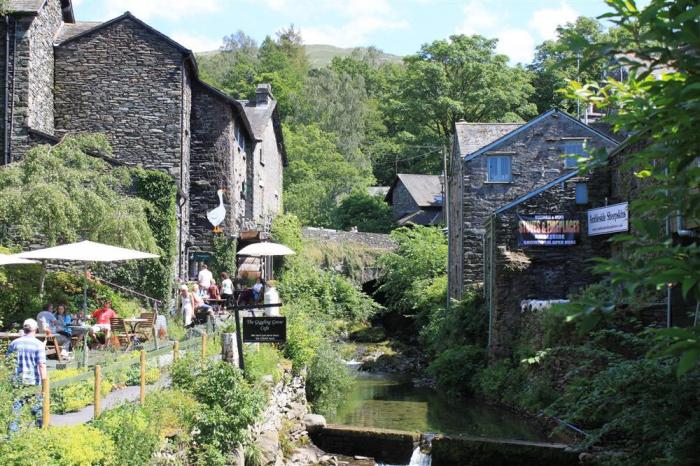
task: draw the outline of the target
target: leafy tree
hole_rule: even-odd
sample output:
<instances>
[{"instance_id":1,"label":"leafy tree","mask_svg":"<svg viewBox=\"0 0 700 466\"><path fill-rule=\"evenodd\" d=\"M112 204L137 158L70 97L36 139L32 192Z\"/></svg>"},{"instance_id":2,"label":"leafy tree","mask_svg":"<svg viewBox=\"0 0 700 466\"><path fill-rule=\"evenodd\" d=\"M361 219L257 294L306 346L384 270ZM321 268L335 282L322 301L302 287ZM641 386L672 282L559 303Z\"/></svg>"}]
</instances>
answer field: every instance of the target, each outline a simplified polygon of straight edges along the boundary
<instances>
[{"instance_id":1,"label":"leafy tree","mask_svg":"<svg viewBox=\"0 0 700 466\"><path fill-rule=\"evenodd\" d=\"M257 79L259 64L258 54L260 50L255 40L240 30L235 33L225 37L219 53L199 56L198 60L203 79L220 87L236 98L245 99L253 96Z\"/></svg>"},{"instance_id":2,"label":"leafy tree","mask_svg":"<svg viewBox=\"0 0 700 466\"><path fill-rule=\"evenodd\" d=\"M331 215L339 197L349 193L354 189L367 187L372 180L344 159L336 149L336 140L334 134L325 132L315 125L301 125L285 128L285 140L290 164L284 175L285 207L288 212L295 214L304 225L323 226L332 226Z\"/></svg>"},{"instance_id":3,"label":"leafy tree","mask_svg":"<svg viewBox=\"0 0 700 466\"><path fill-rule=\"evenodd\" d=\"M365 191L355 191L343 200L337 207L334 214L336 228L347 230L356 225L359 231L381 233L388 233L395 225L391 208L381 196L371 196Z\"/></svg>"}]
</instances>

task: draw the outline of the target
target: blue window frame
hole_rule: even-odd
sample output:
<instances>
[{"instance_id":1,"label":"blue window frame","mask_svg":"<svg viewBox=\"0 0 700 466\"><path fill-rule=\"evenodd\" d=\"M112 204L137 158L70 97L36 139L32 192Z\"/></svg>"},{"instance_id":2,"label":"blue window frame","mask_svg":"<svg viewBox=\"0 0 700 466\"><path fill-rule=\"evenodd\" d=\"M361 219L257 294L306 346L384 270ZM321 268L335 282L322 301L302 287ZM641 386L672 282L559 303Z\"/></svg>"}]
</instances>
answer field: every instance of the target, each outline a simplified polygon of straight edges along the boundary
<instances>
[{"instance_id":1,"label":"blue window frame","mask_svg":"<svg viewBox=\"0 0 700 466\"><path fill-rule=\"evenodd\" d=\"M575 196L576 204L581 205L588 203L588 192L587 183L583 182L575 183Z\"/></svg>"},{"instance_id":2,"label":"blue window frame","mask_svg":"<svg viewBox=\"0 0 700 466\"><path fill-rule=\"evenodd\" d=\"M568 157L565 157L565 168L578 168L577 157L589 157L588 153L585 150L584 146L585 140L583 139L578 139L574 140L568 140L564 142L564 154L572 156Z\"/></svg>"},{"instance_id":3,"label":"blue window frame","mask_svg":"<svg viewBox=\"0 0 700 466\"><path fill-rule=\"evenodd\" d=\"M487 182L494 182L507 183L512 181L511 162L511 156L487 156Z\"/></svg>"}]
</instances>

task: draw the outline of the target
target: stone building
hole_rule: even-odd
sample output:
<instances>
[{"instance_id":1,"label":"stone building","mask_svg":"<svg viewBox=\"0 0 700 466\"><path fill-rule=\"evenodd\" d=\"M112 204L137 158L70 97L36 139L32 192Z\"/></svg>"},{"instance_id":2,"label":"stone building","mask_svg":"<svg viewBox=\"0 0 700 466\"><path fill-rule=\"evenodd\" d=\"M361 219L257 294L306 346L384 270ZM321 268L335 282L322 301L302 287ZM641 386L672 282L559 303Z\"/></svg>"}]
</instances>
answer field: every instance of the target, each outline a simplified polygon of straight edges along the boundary
<instances>
[{"instance_id":1,"label":"stone building","mask_svg":"<svg viewBox=\"0 0 700 466\"><path fill-rule=\"evenodd\" d=\"M544 113L524 124L480 123L458 122L455 127L454 147L448 184L448 231L449 255L448 272L450 297L461 299L465 285L483 281L484 223L491 213L510 202L576 169L576 156L583 156L592 148L613 149L618 143L603 133L558 110L554 109Z\"/></svg>"},{"instance_id":2,"label":"stone building","mask_svg":"<svg viewBox=\"0 0 700 466\"><path fill-rule=\"evenodd\" d=\"M567 299L569 295L596 281L592 272L590 258L610 256L609 236L588 236L588 209L606 205L610 191L610 177L607 169L600 169L590 175L581 177L577 172L569 172L497 209L489 215L484 224L484 291L489 318L489 353L496 357L509 356L523 319L534 310L524 309L522 303L529 300L538 302Z\"/></svg>"},{"instance_id":3,"label":"stone building","mask_svg":"<svg viewBox=\"0 0 700 466\"><path fill-rule=\"evenodd\" d=\"M75 22L71 0L8 0L9 12L1 23L1 67L3 102L3 164L19 160L31 145L55 141L66 134L76 132L98 132L106 134L113 148L113 158L126 164L164 171L171 175L178 188L178 259L175 269L181 276L187 273L192 252L210 252L212 235L205 213L219 205L217 191L222 188L227 214L222 227L226 236L238 237L243 229L268 229L270 220L281 208L282 170L286 160L279 120L270 88L266 86L266 101L249 102L236 100L200 80L194 55L191 51L128 13L103 23ZM270 191L250 189L254 179L270 187Z\"/></svg>"},{"instance_id":4,"label":"stone building","mask_svg":"<svg viewBox=\"0 0 700 466\"><path fill-rule=\"evenodd\" d=\"M411 224L422 225L435 225L444 224L443 211L443 195L444 191L441 177L436 175L408 174L398 174L385 196L385 200L392 208L394 218L400 226Z\"/></svg>"}]
</instances>

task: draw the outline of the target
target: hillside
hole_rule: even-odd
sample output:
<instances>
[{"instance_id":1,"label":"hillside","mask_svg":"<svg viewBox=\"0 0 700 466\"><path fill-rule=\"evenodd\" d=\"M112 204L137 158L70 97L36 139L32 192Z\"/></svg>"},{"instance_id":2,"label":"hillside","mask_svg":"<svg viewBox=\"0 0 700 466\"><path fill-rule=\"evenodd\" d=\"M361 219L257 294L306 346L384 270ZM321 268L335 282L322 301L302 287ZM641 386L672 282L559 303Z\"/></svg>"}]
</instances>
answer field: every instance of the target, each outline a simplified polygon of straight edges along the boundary
<instances>
[{"instance_id":1,"label":"hillside","mask_svg":"<svg viewBox=\"0 0 700 466\"><path fill-rule=\"evenodd\" d=\"M303 45L309 58L309 61L314 68L320 68L328 65L334 57L345 57L350 56L355 48L342 48L330 45L320 44ZM381 56L382 61L393 63L401 63L402 57L393 54L383 53ZM196 55L202 57L210 57L220 52L217 50L211 50L213 51L197 52Z\"/></svg>"}]
</instances>

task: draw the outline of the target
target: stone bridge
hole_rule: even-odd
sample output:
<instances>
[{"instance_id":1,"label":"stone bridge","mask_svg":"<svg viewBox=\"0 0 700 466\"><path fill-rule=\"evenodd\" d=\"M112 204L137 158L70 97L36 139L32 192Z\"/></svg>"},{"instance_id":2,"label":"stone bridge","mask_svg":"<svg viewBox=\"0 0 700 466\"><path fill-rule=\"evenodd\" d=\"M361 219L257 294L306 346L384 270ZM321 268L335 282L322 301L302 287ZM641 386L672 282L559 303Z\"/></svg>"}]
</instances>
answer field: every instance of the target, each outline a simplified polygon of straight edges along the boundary
<instances>
[{"instance_id":1,"label":"stone bridge","mask_svg":"<svg viewBox=\"0 0 700 466\"><path fill-rule=\"evenodd\" d=\"M346 231L311 227L304 227L301 232L304 239L317 243L320 257L318 259L322 266L332 269L345 274L359 284L364 284L377 279L382 272L376 263L376 259L385 252L395 250L396 244L388 234Z\"/></svg>"}]
</instances>

